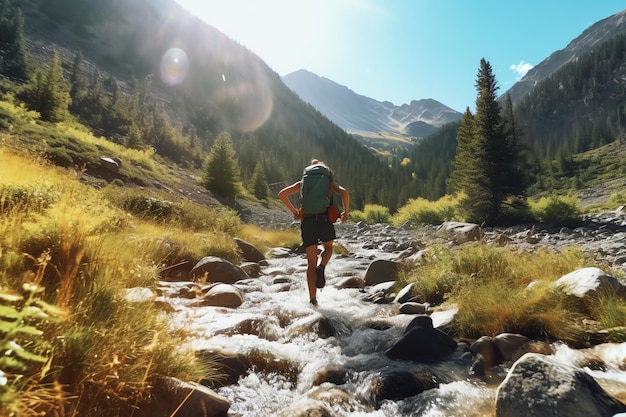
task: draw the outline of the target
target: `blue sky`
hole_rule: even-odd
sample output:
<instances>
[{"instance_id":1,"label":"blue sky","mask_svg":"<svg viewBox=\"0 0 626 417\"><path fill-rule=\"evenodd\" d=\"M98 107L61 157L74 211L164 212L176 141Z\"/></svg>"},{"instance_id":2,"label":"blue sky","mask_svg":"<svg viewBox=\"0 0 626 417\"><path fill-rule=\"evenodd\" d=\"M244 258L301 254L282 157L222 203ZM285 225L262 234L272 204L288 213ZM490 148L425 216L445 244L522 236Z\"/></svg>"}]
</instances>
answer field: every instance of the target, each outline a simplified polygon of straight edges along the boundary
<instances>
[{"instance_id":1,"label":"blue sky","mask_svg":"<svg viewBox=\"0 0 626 417\"><path fill-rule=\"evenodd\" d=\"M362 95L400 105L419 99L432 98L460 112L469 107L473 110L476 97L475 81L481 57L490 62L502 94L518 80L527 69L547 58L551 53L563 48L592 24L626 8L624 0L528 0L524 1L494 0L471 1L467 0L177 0L183 7L255 53L282 77L301 68L330 79Z\"/></svg>"}]
</instances>

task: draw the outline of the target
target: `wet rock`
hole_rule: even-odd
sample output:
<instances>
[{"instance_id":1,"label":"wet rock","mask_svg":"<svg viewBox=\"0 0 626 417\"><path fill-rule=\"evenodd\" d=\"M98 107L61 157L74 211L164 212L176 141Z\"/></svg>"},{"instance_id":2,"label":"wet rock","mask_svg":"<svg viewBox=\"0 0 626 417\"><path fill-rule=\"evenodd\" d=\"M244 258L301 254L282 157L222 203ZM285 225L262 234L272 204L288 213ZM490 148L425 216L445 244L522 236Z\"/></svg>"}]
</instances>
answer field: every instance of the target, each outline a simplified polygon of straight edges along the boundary
<instances>
[{"instance_id":1,"label":"wet rock","mask_svg":"<svg viewBox=\"0 0 626 417\"><path fill-rule=\"evenodd\" d=\"M402 371L392 370L390 371L384 371L372 380L370 389L373 397L378 405L385 400L399 400L417 395L427 390L438 387L437 377L433 374L417 371Z\"/></svg>"},{"instance_id":2,"label":"wet rock","mask_svg":"<svg viewBox=\"0 0 626 417\"><path fill-rule=\"evenodd\" d=\"M152 391L154 399L150 405L150 410L148 414L152 417L168 417L172 416L181 417L194 417L198 416L198 410L203 410L203 415L207 417L226 417L230 406L230 404L227 399L219 395L207 387L202 385L190 382L184 382L174 378L168 377L157 378L153 386Z\"/></svg>"},{"instance_id":3,"label":"wet rock","mask_svg":"<svg viewBox=\"0 0 626 417\"><path fill-rule=\"evenodd\" d=\"M350 289L348 288L357 289L362 289L365 285L365 281L361 278L354 276L350 276L352 277L347 277L339 279L335 286L340 289Z\"/></svg>"},{"instance_id":4,"label":"wet rock","mask_svg":"<svg viewBox=\"0 0 626 417\"><path fill-rule=\"evenodd\" d=\"M403 288L403 289L399 291L394 300L394 303L401 303L399 304L405 303L411 301L412 297L412 290L415 284L411 283L407 285Z\"/></svg>"},{"instance_id":5,"label":"wet rock","mask_svg":"<svg viewBox=\"0 0 626 417\"><path fill-rule=\"evenodd\" d=\"M323 339L334 336L336 331L331 321L327 318L317 314L307 316L293 322L287 329L287 335L292 338L294 337L301 336L308 333L314 333Z\"/></svg>"},{"instance_id":6,"label":"wet rock","mask_svg":"<svg viewBox=\"0 0 626 417\"><path fill-rule=\"evenodd\" d=\"M270 250L269 255L272 258L278 259L282 258L286 258L290 257L292 253L290 249L281 247L279 248L274 248Z\"/></svg>"},{"instance_id":7,"label":"wet rock","mask_svg":"<svg viewBox=\"0 0 626 417\"><path fill-rule=\"evenodd\" d=\"M253 278L257 278L261 276L262 274L261 266L257 263L253 262L245 262L240 265L240 266L246 273L249 277Z\"/></svg>"},{"instance_id":8,"label":"wet rock","mask_svg":"<svg viewBox=\"0 0 626 417\"><path fill-rule=\"evenodd\" d=\"M513 366L496 392L496 417L525 417L531 415L537 417L570 417L574 416L597 417L611 416L617 413L626 412L626 406L603 390L600 386L589 374L578 368L558 362L551 357L533 353L528 353L519 359Z\"/></svg>"},{"instance_id":9,"label":"wet rock","mask_svg":"<svg viewBox=\"0 0 626 417\"><path fill-rule=\"evenodd\" d=\"M253 245L243 240L238 238L234 238L234 241L239 249L244 260L244 261L256 263L266 259L265 258L264 254L257 248Z\"/></svg>"},{"instance_id":10,"label":"wet rock","mask_svg":"<svg viewBox=\"0 0 626 417\"><path fill-rule=\"evenodd\" d=\"M303 398L276 413L276 417L333 417L336 415L321 401L308 398Z\"/></svg>"},{"instance_id":11,"label":"wet rock","mask_svg":"<svg viewBox=\"0 0 626 417\"><path fill-rule=\"evenodd\" d=\"M406 302L401 305L399 311L403 314L427 314L429 307L429 303Z\"/></svg>"},{"instance_id":12,"label":"wet rock","mask_svg":"<svg viewBox=\"0 0 626 417\"><path fill-rule=\"evenodd\" d=\"M202 299L192 304L192 307L211 306L234 308L239 307L243 302L243 296L240 290L233 285L219 283L211 287Z\"/></svg>"},{"instance_id":13,"label":"wet rock","mask_svg":"<svg viewBox=\"0 0 626 417\"><path fill-rule=\"evenodd\" d=\"M337 365L327 365L317 371L314 375L312 381L313 386L321 385L323 383L331 383L335 385L342 385L346 383L347 379L347 368Z\"/></svg>"},{"instance_id":14,"label":"wet rock","mask_svg":"<svg viewBox=\"0 0 626 417\"><path fill-rule=\"evenodd\" d=\"M521 357L523 353L523 347L529 342L528 338L520 334L506 333L502 333L493 338L493 342L503 361L507 361L510 362L515 361Z\"/></svg>"},{"instance_id":15,"label":"wet rock","mask_svg":"<svg viewBox=\"0 0 626 417\"><path fill-rule=\"evenodd\" d=\"M394 281L398 279L401 268L401 264L397 262L386 260L374 260L369 266L365 275L365 282L366 286L370 286L385 282Z\"/></svg>"},{"instance_id":16,"label":"wet rock","mask_svg":"<svg viewBox=\"0 0 626 417\"><path fill-rule=\"evenodd\" d=\"M471 374L482 376L486 374L495 366L501 363L502 359L500 354L496 347L492 337L487 336L483 336L471 344L469 350L474 358L474 361L470 369Z\"/></svg>"},{"instance_id":17,"label":"wet rock","mask_svg":"<svg viewBox=\"0 0 626 417\"><path fill-rule=\"evenodd\" d=\"M428 316L419 316L412 320L406 329L402 338L395 343L385 354L392 359L410 360L416 362L431 362L440 360L454 352L457 346L456 341L445 333L433 327L433 320Z\"/></svg>"},{"instance_id":18,"label":"wet rock","mask_svg":"<svg viewBox=\"0 0 626 417\"><path fill-rule=\"evenodd\" d=\"M191 270L190 275L192 281L200 280L206 278L206 282L221 282L227 284L231 284L241 280L248 279L249 277L243 269L222 258L212 256L208 256L200 260Z\"/></svg>"}]
</instances>

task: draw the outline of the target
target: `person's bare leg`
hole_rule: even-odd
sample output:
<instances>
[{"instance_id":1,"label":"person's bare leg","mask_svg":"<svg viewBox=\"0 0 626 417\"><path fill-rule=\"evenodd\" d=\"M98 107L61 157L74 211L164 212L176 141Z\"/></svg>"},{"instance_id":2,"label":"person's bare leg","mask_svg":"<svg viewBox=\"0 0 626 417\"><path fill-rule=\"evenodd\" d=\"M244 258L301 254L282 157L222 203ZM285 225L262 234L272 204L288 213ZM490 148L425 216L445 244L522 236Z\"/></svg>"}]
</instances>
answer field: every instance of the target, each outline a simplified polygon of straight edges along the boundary
<instances>
[{"instance_id":1,"label":"person's bare leg","mask_svg":"<svg viewBox=\"0 0 626 417\"><path fill-rule=\"evenodd\" d=\"M317 245L312 245L305 248L307 260L307 281L310 300L316 299L316 272L318 253L318 249Z\"/></svg>"},{"instance_id":2,"label":"person's bare leg","mask_svg":"<svg viewBox=\"0 0 626 417\"><path fill-rule=\"evenodd\" d=\"M323 250L321 254L320 266L321 265L326 266L331 258L333 253L333 242L332 240L327 242L323 242Z\"/></svg>"}]
</instances>

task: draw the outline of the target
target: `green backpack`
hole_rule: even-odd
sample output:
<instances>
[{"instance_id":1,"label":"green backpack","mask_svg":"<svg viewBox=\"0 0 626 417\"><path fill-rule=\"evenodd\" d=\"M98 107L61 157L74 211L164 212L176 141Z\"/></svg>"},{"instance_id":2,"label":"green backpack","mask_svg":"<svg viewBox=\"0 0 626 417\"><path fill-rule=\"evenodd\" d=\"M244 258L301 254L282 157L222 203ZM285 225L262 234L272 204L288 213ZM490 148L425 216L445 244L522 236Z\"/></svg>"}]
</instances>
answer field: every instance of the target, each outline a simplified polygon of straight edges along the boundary
<instances>
[{"instance_id":1,"label":"green backpack","mask_svg":"<svg viewBox=\"0 0 626 417\"><path fill-rule=\"evenodd\" d=\"M309 166L304 170L301 182L301 205L303 214L321 214L325 213L330 204L330 199L332 195L331 184L333 180L332 175L328 167L319 164Z\"/></svg>"}]
</instances>

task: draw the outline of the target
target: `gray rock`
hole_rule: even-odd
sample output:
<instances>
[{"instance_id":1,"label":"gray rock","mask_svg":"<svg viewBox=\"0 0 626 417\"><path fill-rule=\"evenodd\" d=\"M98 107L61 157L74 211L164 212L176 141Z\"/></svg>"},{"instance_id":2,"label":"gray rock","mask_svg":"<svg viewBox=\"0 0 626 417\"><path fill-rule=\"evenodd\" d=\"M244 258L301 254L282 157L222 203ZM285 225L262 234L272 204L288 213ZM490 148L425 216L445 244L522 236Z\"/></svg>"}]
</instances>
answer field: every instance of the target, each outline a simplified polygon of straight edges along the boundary
<instances>
[{"instance_id":1,"label":"gray rock","mask_svg":"<svg viewBox=\"0 0 626 417\"><path fill-rule=\"evenodd\" d=\"M247 279L249 278L248 274L241 268L222 258L212 256L208 256L200 260L192 269L190 273L190 277L192 281L200 280L206 277L206 282L219 282L231 284L240 280Z\"/></svg>"},{"instance_id":2,"label":"gray rock","mask_svg":"<svg viewBox=\"0 0 626 417\"><path fill-rule=\"evenodd\" d=\"M534 353L528 353L520 358L513 366L496 392L496 417L525 417L529 416L540 417L608 417L618 413L626 411L626 406L603 390L597 382L588 374L579 368L557 362L554 358Z\"/></svg>"}]
</instances>

